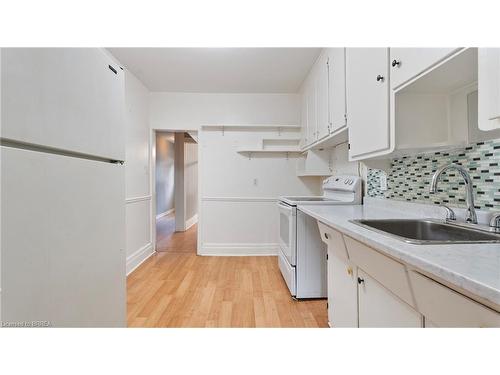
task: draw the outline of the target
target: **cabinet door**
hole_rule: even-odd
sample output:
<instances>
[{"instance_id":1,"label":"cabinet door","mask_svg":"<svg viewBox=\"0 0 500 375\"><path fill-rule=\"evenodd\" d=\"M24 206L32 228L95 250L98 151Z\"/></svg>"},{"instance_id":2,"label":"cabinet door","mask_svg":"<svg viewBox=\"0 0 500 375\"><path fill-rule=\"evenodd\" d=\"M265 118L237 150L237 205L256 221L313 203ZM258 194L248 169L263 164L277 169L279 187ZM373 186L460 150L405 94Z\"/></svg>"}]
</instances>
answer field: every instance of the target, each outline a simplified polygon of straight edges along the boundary
<instances>
[{"instance_id":1,"label":"cabinet door","mask_svg":"<svg viewBox=\"0 0 500 375\"><path fill-rule=\"evenodd\" d=\"M1 100L2 114L2 137L23 142L121 160L125 159L124 106L124 88L123 71L102 50L95 48L7 48L2 50L2 96Z\"/></svg>"},{"instance_id":2,"label":"cabinet door","mask_svg":"<svg viewBox=\"0 0 500 375\"><path fill-rule=\"evenodd\" d=\"M346 112L345 61L345 48L332 48L328 50L328 73L329 87L328 91L329 97L329 112L330 132L335 132L346 125Z\"/></svg>"},{"instance_id":3,"label":"cabinet door","mask_svg":"<svg viewBox=\"0 0 500 375\"><path fill-rule=\"evenodd\" d=\"M347 121L349 129L349 139L350 149L349 154L350 160L359 160L370 157L386 154L392 151L390 126L389 125L389 107L388 48L346 48L347 112Z\"/></svg>"},{"instance_id":4,"label":"cabinet door","mask_svg":"<svg viewBox=\"0 0 500 375\"><path fill-rule=\"evenodd\" d=\"M315 77L317 92L317 138L321 139L329 135L330 131L329 114L329 99L328 95L329 87L328 56L326 50L319 58L317 62L316 61Z\"/></svg>"},{"instance_id":5,"label":"cabinet door","mask_svg":"<svg viewBox=\"0 0 500 375\"><path fill-rule=\"evenodd\" d=\"M478 53L478 115L479 129L486 131L500 128L500 48L479 48Z\"/></svg>"},{"instance_id":6,"label":"cabinet door","mask_svg":"<svg viewBox=\"0 0 500 375\"><path fill-rule=\"evenodd\" d=\"M306 90L302 91L300 101L301 99L301 143L302 147L306 147L309 144L308 139L308 108L307 95Z\"/></svg>"},{"instance_id":7,"label":"cabinet door","mask_svg":"<svg viewBox=\"0 0 500 375\"><path fill-rule=\"evenodd\" d=\"M416 76L451 54L459 48L390 48L391 79L391 88L395 88Z\"/></svg>"},{"instance_id":8,"label":"cabinet door","mask_svg":"<svg viewBox=\"0 0 500 375\"><path fill-rule=\"evenodd\" d=\"M308 144L314 143L317 139L317 104L316 85L316 81L313 76L311 76L306 88L307 104L307 125L308 123L307 134Z\"/></svg>"},{"instance_id":9,"label":"cabinet door","mask_svg":"<svg viewBox=\"0 0 500 375\"><path fill-rule=\"evenodd\" d=\"M327 274L328 282L328 319L331 327L358 327L358 305L356 271L354 266L350 265L347 261L342 260L334 255L335 252L330 245L328 251L328 270Z\"/></svg>"},{"instance_id":10,"label":"cabinet door","mask_svg":"<svg viewBox=\"0 0 500 375\"><path fill-rule=\"evenodd\" d=\"M395 296L367 274L358 268L358 284L359 306L359 327L422 327L422 316L410 306Z\"/></svg>"}]
</instances>

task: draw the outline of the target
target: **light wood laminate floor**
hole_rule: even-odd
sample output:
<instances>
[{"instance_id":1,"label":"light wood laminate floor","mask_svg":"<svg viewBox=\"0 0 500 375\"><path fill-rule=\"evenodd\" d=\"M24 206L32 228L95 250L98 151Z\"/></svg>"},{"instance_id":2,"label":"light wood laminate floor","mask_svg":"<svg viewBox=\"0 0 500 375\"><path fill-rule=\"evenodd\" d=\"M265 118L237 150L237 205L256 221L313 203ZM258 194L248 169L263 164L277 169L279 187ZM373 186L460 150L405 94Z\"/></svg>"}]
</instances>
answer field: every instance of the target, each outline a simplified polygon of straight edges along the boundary
<instances>
[{"instance_id":1,"label":"light wood laminate floor","mask_svg":"<svg viewBox=\"0 0 500 375\"><path fill-rule=\"evenodd\" d=\"M127 279L127 290L128 326L133 327L327 327L326 300L293 301L279 271L276 257L205 257L196 255L196 229L186 232L173 234L171 240L176 245L155 254L134 271Z\"/></svg>"}]
</instances>

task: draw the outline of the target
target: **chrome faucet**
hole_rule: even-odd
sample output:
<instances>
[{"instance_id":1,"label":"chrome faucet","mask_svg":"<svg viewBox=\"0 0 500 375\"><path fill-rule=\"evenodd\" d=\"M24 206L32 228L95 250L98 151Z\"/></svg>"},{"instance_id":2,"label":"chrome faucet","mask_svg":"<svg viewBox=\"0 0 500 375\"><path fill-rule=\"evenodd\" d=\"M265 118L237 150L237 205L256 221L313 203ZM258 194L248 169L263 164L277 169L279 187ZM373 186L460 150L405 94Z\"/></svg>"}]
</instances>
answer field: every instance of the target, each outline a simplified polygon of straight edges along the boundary
<instances>
[{"instance_id":1,"label":"chrome faucet","mask_svg":"<svg viewBox=\"0 0 500 375\"><path fill-rule=\"evenodd\" d=\"M474 206L474 200L473 193L472 180L468 172L461 166L457 164L453 163L439 168L433 175L431 184L430 189L430 193L435 193L437 189L438 180L442 173L448 170L453 169L457 170L464 180L465 182L466 196L467 210L467 214L466 221L470 223L477 224L477 217Z\"/></svg>"}]
</instances>

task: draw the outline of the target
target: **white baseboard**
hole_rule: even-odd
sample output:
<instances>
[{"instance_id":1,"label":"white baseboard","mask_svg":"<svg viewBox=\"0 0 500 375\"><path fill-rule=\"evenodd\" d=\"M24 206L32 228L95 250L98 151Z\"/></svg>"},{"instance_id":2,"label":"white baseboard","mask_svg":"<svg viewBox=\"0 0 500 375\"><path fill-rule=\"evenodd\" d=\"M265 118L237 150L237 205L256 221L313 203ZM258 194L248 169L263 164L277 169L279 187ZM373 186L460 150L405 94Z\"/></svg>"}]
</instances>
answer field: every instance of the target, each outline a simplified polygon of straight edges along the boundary
<instances>
[{"instance_id":1,"label":"white baseboard","mask_svg":"<svg viewBox=\"0 0 500 375\"><path fill-rule=\"evenodd\" d=\"M187 230L191 227L198 222L198 214L196 214L186 221L186 230Z\"/></svg>"},{"instance_id":2,"label":"white baseboard","mask_svg":"<svg viewBox=\"0 0 500 375\"><path fill-rule=\"evenodd\" d=\"M201 248L198 255L217 256L275 256L278 254L279 244L270 243L268 244L243 244L219 243L221 244L213 243L206 243L201 246Z\"/></svg>"},{"instance_id":3,"label":"white baseboard","mask_svg":"<svg viewBox=\"0 0 500 375\"><path fill-rule=\"evenodd\" d=\"M156 218L157 220L170 214L174 212L175 210L175 208L171 208L173 209L170 209L164 212L157 215L156 214Z\"/></svg>"},{"instance_id":4,"label":"white baseboard","mask_svg":"<svg viewBox=\"0 0 500 375\"><path fill-rule=\"evenodd\" d=\"M131 273L153 254L155 254L151 243L149 243L144 246L126 258L126 271L127 277Z\"/></svg>"}]
</instances>

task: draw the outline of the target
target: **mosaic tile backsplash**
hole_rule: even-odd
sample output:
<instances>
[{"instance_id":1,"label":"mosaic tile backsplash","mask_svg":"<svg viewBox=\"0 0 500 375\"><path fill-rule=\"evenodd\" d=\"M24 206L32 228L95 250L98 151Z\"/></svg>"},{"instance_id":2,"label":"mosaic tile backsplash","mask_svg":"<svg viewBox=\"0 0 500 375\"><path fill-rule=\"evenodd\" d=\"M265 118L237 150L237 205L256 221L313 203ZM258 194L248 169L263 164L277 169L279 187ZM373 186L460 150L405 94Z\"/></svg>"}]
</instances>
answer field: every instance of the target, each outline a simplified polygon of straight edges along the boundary
<instances>
[{"instance_id":1,"label":"mosaic tile backsplash","mask_svg":"<svg viewBox=\"0 0 500 375\"><path fill-rule=\"evenodd\" d=\"M473 181L475 204L476 209L495 210L500 210L500 138L492 141L479 142L460 149L396 158L391 161L391 167L387 174L387 191L380 190L380 176L386 172L375 169L369 169L367 179L367 196L423 203L446 204L450 206L465 207L465 196L464 181L457 172L452 170L444 173L440 179L437 193L433 194L429 193L430 182L433 174L439 167L453 163L461 165L468 170Z\"/></svg>"}]
</instances>

